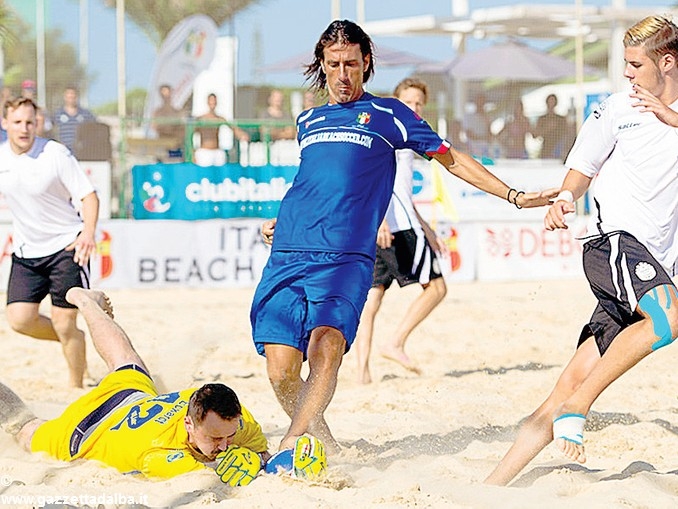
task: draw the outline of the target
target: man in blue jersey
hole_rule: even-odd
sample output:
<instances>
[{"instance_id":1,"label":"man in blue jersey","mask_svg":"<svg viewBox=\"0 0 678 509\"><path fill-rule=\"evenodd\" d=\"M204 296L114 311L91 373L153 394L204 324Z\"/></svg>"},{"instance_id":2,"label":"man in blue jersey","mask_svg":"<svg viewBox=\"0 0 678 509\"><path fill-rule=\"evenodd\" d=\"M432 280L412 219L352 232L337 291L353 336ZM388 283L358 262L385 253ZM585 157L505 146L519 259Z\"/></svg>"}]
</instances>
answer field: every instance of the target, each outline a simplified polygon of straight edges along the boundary
<instances>
[{"instance_id":1,"label":"man in blue jersey","mask_svg":"<svg viewBox=\"0 0 678 509\"><path fill-rule=\"evenodd\" d=\"M327 92L328 104L303 111L297 119L297 138L301 148L301 163L293 184L282 201L277 220L266 222L261 232L271 241L275 227L275 243L252 302L251 320L255 345L259 353L266 356L268 375L277 398L292 422L280 444L280 450L293 448L296 438L308 432L323 440L330 451L339 449L324 419L324 413L335 391L339 366L355 337L360 315L372 282L378 228L388 207L394 184L397 149L410 149L428 158L435 158L452 173L484 191L509 201L519 207L545 206L556 192L528 193L511 189L472 158L457 151L407 106L395 98L377 98L362 89L374 72L373 44L368 35L354 22L338 19L329 25L315 46L314 56L305 73L315 90ZM308 359L308 374L305 380L301 378L301 366Z\"/></svg>"}]
</instances>

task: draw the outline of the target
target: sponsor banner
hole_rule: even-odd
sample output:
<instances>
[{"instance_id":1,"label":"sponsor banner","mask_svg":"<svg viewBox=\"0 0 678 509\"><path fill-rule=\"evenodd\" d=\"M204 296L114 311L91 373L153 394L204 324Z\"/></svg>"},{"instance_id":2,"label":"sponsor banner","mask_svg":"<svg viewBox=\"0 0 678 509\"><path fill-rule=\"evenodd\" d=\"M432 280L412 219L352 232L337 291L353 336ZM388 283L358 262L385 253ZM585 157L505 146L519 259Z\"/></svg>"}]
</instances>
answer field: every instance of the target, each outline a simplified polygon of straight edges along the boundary
<instances>
[{"instance_id":1,"label":"sponsor banner","mask_svg":"<svg viewBox=\"0 0 678 509\"><path fill-rule=\"evenodd\" d=\"M100 221L97 233L97 253L91 262L92 286L105 289L180 287L254 287L258 282L271 249L263 243L260 234L261 218L200 221L140 221L116 219ZM583 276L580 240L585 230L585 219L578 218L567 230L545 231L540 223L532 222L454 223L442 221L432 225L448 249L441 259L441 268L448 283L478 280L507 280L557 279ZM11 223L0 223L0 292L6 289L11 261L12 246Z\"/></svg>"},{"instance_id":2,"label":"sponsor banner","mask_svg":"<svg viewBox=\"0 0 678 509\"><path fill-rule=\"evenodd\" d=\"M445 246L446 250L440 258L441 270L447 282L466 282L475 280L476 266L477 227L471 223L456 223L444 220L429 223Z\"/></svg>"},{"instance_id":3,"label":"sponsor banner","mask_svg":"<svg viewBox=\"0 0 678 509\"><path fill-rule=\"evenodd\" d=\"M556 279L580 277L584 275L582 265L582 243L579 239L586 235L586 218L570 218L568 229L550 231L544 230L543 223L525 222L505 222L477 223L478 232L477 280L517 280Z\"/></svg>"},{"instance_id":4,"label":"sponsor banner","mask_svg":"<svg viewBox=\"0 0 678 509\"><path fill-rule=\"evenodd\" d=\"M525 209L517 209L514 205L507 202L504 197L500 198L488 194L472 186L461 179L451 174L435 161L429 162L417 157L414 178L414 200L422 215L429 216L443 213L442 208L435 203L435 195L432 177L433 171L432 165L437 165L446 191L458 216L460 221L542 221L546 209L541 208ZM512 188L527 191L538 191L553 188L560 188L567 169L563 165L551 160L516 160L500 159L490 164L486 162L485 167ZM431 211L432 205L436 210Z\"/></svg>"},{"instance_id":5,"label":"sponsor banner","mask_svg":"<svg viewBox=\"0 0 678 509\"><path fill-rule=\"evenodd\" d=\"M271 249L263 243L260 233L261 220L244 219L240 220L184 221L162 221L154 222L115 220L102 222L99 227L98 254L91 267L93 284L103 288L209 287L254 287L258 281Z\"/></svg>"},{"instance_id":6,"label":"sponsor banner","mask_svg":"<svg viewBox=\"0 0 678 509\"><path fill-rule=\"evenodd\" d=\"M278 166L244 167L237 164L231 164L215 167L201 167L192 163L160 164L133 166L132 171L133 198L132 203L134 219L169 219L192 220L217 219L244 217L272 218L276 216L282 199L298 170L298 166Z\"/></svg>"},{"instance_id":7,"label":"sponsor banner","mask_svg":"<svg viewBox=\"0 0 678 509\"><path fill-rule=\"evenodd\" d=\"M100 221L97 233L97 255L90 261L92 286L104 289L178 287L254 287L258 281L271 249L262 242L260 232L261 220L243 219L239 220L217 220L200 222L170 221L147 222L143 221L117 220ZM2 223L0 227L0 241L2 249L0 256L0 292L6 289L11 261L11 225Z\"/></svg>"}]
</instances>

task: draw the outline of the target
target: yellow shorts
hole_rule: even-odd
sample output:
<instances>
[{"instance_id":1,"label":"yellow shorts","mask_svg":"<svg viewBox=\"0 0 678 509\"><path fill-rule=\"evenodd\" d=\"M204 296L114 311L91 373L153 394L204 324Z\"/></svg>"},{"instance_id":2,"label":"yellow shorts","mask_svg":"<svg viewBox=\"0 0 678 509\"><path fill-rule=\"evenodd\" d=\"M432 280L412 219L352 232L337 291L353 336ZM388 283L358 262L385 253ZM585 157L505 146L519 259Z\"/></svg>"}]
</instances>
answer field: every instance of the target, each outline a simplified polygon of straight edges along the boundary
<instances>
[{"instance_id":1,"label":"yellow shorts","mask_svg":"<svg viewBox=\"0 0 678 509\"><path fill-rule=\"evenodd\" d=\"M152 380L146 373L126 366L105 376L96 388L84 395L67 407L61 416L55 419L45 422L36 429L31 442L31 448L33 452L43 451L56 458L65 461L70 461L78 457L79 444L95 429L97 424L104 420L112 411L135 400L142 398L157 396L158 392Z\"/></svg>"}]
</instances>

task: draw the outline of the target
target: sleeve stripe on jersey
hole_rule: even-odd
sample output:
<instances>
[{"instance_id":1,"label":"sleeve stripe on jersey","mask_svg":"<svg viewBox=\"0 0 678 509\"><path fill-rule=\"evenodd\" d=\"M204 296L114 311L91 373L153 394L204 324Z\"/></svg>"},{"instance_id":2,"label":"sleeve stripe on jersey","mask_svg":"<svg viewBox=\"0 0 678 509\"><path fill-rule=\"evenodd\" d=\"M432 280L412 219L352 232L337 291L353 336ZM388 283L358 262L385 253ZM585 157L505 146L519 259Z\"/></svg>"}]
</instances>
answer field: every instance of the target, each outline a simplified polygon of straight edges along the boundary
<instances>
[{"instance_id":1,"label":"sleeve stripe on jersey","mask_svg":"<svg viewBox=\"0 0 678 509\"><path fill-rule=\"evenodd\" d=\"M379 105L374 102L371 102L372 107L376 108L375 109L383 111L393 115L393 109L385 107Z\"/></svg>"},{"instance_id":2,"label":"sleeve stripe on jersey","mask_svg":"<svg viewBox=\"0 0 678 509\"><path fill-rule=\"evenodd\" d=\"M428 156L432 156L436 154L443 154L448 152L451 145L447 140L443 140L440 146L434 151L427 151L426 154Z\"/></svg>"},{"instance_id":3,"label":"sleeve stripe on jersey","mask_svg":"<svg viewBox=\"0 0 678 509\"><path fill-rule=\"evenodd\" d=\"M403 137L403 141L407 142L408 138L408 134L406 129L404 125L398 118L394 116L393 118L396 126L400 131Z\"/></svg>"}]
</instances>

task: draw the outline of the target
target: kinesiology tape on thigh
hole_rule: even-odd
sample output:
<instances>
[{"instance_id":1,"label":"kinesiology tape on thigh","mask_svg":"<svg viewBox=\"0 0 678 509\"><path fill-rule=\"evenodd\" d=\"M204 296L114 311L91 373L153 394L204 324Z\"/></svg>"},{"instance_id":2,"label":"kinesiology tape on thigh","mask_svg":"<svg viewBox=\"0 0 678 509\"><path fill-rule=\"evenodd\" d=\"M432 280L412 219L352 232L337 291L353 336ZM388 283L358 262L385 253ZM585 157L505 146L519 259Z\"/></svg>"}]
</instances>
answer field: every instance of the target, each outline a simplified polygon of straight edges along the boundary
<instances>
[{"instance_id":1,"label":"kinesiology tape on thigh","mask_svg":"<svg viewBox=\"0 0 678 509\"><path fill-rule=\"evenodd\" d=\"M653 324L654 332L659 339L651 346L653 351L670 344L676 339L672 333L668 317L666 312L671 306L671 293L675 293L675 287L668 285L663 285L653 289L644 295L639 302L639 308L648 315ZM665 292L666 304L662 305L659 299L659 292Z\"/></svg>"}]
</instances>

